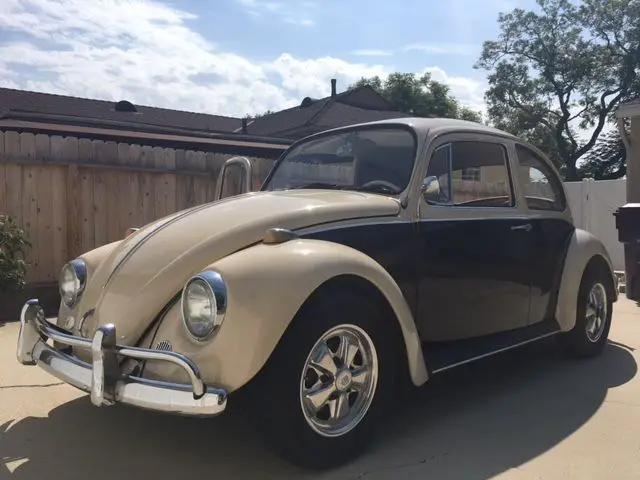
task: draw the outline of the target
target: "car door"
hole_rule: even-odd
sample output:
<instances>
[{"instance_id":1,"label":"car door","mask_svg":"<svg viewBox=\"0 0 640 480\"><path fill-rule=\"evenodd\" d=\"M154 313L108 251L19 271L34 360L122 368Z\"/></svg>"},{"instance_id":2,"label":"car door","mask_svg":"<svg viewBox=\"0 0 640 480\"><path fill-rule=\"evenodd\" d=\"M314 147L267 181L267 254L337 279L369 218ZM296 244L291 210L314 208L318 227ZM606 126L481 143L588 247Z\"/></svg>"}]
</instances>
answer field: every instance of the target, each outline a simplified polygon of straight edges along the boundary
<instances>
[{"instance_id":1,"label":"car door","mask_svg":"<svg viewBox=\"0 0 640 480\"><path fill-rule=\"evenodd\" d=\"M575 229L572 220L560 178L549 162L534 150L522 144L515 144L515 151L517 155L518 186L528 212L529 222L532 226L531 235L531 256L537 260L531 266L530 274L531 282L531 294L529 320L531 324L554 318L556 301L565 259L571 237Z\"/></svg>"},{"instance_id":2,"label":"car door","mask_svg":"<svg viewBox=\"0 0 640 480\"><path fill-rule=\"evenodd\" d=\"M424 193L419 200L418 235L421 246L421 264L418 294L420 331L425 341L447 341L486 335L525 326L529 318L530 277L528 273L532 263L530 227L527 216L514 193L507 139L486 134L458 134L441 138L428 156Z\"/></svg>"}]
</instances>

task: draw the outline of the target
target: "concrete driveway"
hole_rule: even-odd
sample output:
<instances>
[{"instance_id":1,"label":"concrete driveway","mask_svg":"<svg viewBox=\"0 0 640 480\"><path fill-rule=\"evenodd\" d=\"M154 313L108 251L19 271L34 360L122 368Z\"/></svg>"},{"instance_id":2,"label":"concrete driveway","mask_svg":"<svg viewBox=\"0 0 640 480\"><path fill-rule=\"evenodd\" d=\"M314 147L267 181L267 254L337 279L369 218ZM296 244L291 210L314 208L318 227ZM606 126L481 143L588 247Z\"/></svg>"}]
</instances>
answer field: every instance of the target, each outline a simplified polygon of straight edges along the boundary
<instances>
[{"instance_id":1,"label":"concrete driveway","mask_svg":"<svg viewBox=\"0 0 640 480\"><path fill-rule=\"evenodd\" d=\"M616 306L610 344L600 359L577 362L561 358L549 343L530 346L437 377L391 415L368 454L342 469L322 474L300 471L277 459L261 444L241 414L232 412L212 421L159 415L124 407L100 409L91 406L88 397L36 368L21 367L15 359L15 341L18 329L15 323L0 326L0 479L155 479L160 480L181 478L250 479L258 478L423 479L604 479L620 480L640 478L640 381L637 369L640 340L640 308L623 297Z\"/></svg>"}]
</instances>

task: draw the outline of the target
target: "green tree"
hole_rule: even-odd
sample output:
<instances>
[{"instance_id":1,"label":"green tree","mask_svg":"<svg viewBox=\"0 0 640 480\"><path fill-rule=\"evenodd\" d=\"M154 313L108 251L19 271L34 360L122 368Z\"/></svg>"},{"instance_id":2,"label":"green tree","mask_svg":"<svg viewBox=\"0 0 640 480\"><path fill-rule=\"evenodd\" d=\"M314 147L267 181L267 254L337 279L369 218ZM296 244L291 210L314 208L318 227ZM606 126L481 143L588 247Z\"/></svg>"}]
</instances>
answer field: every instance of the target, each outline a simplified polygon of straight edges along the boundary
<instances>
[{"instance_id":1,"label":"green tree","mask_svg":"<svg viewBox=\"0 0 640 480\"><path fill-rule=\"evenodd\" d=\"M420 76L414 73L406 73L396 72L383 79L378 76L367 78L362 78L349 88L355 88L360 86L369 85L398 108L402 112L420 117L434 117L457 118L478 122L482 120L481 114L459 104L451 94L448 86L431 78L430 74L426 73Z\"/></svg>"},{"instance_id":2,"label":"green tree","mask_svg":"<svg viewBox=\"0 0 640 480\"><path fill-rule=\"evenodd\" d=\"M621 137L617 129L602 135L591 151L586 154L584 161L580 167L580 172L584 178L592 178L602 180L615 179L620 178L626 174L626 150Z\"/></svg>"},{"instance_id":3,"label":"green tree","mask_svg":"<svg viewBox=\"0 0 640 480\"><path fill-rule=\"evenodd\" d=\"M640 0L584 0L578 5L569 0L537 0L538 11L528 11L518 8L498 16L500 32L498 40L485 42L476 68L487 68L489 88L485 95L490 123L533 142L551 156L561 169L567 180L579 180L583 174L578 163L594 148L603 130L613 119L614 111L619 103L639 92L640 50Z\"/></svg>"},{"instance_id":4,"label":"green tree","mask_svg":"<svg viewBox=\"0 0 640 480\"><path fill-rule=\"evenodd\" d=\"M272 114L277 112L267 109L269 110L263 111L265 112L250 114L246 114L244 118L248 119L246 120L251 120L255 119Z\"/></svg>"}]
</instances>

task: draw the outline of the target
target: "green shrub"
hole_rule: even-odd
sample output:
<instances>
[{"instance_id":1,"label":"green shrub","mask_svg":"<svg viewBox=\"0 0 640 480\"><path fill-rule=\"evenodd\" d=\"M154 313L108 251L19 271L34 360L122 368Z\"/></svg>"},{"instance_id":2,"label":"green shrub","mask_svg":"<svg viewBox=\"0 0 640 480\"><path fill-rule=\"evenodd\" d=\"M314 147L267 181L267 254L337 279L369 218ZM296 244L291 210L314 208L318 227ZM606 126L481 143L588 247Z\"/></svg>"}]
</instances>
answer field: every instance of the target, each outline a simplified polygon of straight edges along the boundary
<instances>
[{"instance_id":1,"label":"green shrub","mask_svg":"<svg viewBox=\"0 0 640 480\"><path fill-rule=\"evenodd\" d=\"M28 265L25 260L25 252L31 245L25 231L9 216L4 214L0 214L0 291L6 291L21 290L25 285L25 279Z\"/></svg>"}]
</instances>

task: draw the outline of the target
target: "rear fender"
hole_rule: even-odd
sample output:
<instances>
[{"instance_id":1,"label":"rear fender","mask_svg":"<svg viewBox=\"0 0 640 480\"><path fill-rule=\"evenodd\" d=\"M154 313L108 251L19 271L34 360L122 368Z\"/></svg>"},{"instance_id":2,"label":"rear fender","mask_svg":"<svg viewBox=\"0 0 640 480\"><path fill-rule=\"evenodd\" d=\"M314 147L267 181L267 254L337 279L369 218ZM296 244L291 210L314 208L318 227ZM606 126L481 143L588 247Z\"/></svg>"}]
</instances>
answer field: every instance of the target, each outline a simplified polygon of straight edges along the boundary
<instances>
[{"instance_id":1,"label":"rear fender","mask_svg":"<svg viewBox=\"0 0 640 480\"><path fill-rule=\"evenodd\" d=\"M612 264L608 253L602 242L586 230L576 229L570 241L563 269L556 308L556 316L562 331L570 331L574 326L576 321L578 292L583 275L587 266L592 259L597 258L601 259L608 268L611 283L610 287L614 286L614 278ZM614 287L614 302L617 300L617 291Z\"/></svg>"}]
</instances>

